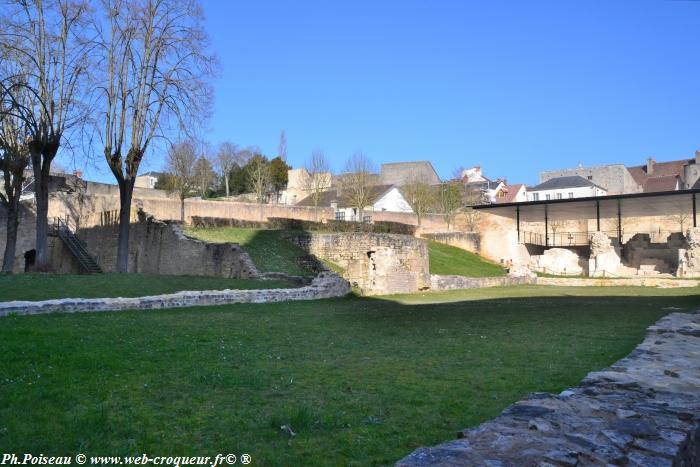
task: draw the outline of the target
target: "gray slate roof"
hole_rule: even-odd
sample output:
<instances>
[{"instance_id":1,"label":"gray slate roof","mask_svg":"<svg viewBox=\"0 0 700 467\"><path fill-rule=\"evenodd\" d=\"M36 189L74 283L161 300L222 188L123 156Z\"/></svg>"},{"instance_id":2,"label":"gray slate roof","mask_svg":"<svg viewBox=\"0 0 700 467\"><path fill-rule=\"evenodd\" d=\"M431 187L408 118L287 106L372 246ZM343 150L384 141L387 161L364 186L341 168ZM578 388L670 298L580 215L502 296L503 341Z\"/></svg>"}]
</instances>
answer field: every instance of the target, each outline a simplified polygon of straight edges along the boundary
<instances>
[{"instance_id":1,"label":"gray slate roof","mask_svg":"<svg viewBox=\"0 0 700 467\"><path fill-rule=\"evenodd\" d=\"M350 207L350 202L347 195L334 189L321 193L318 205L320 207L329 207L332 202L337 202L339 208ZM395 185L375 185L369 187L369 205L372 205L391 189ZM296 206L305 206L314 207L313 196L310 195L299 202Z\"/></svg>"},{"instance_id":2,"label":"gray slate roof","mask_svg":"<svg viewBox=\"0 0 700 467\"><path fill-rule=\"evenodd\" d=\"M566 176L562 177L556 177L548 180L527 190L532 191L551 190L558 189L562 189L594 186L602 189L602 188L590 181L580 176Z\"/></svg>"}]
</instances>

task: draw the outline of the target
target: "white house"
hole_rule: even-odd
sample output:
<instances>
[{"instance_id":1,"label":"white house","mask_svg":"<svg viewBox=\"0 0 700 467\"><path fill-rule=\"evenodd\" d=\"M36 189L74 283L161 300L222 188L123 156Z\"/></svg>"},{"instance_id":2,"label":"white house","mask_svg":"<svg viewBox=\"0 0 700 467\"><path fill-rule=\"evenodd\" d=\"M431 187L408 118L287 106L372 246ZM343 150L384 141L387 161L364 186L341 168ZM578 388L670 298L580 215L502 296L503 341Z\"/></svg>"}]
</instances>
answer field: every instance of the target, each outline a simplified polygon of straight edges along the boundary
<instances>
[{"instance_id":1,"label":"white house","mask_svg":"<svg viewBox=\"0 0 700 467\"><path fill-rule=\"evenodd\" d=\"M318 203L318 207L334 207L336 220L359 221L369 220L372 212L380 211L413 213L413 210L396 185L376 185L370 187L369 202L370 204L363 209L363 215L366 219L360 219L358 207L353 207L346 193L339 193L335 189L321 193ZM297 204L299 206L314 206L313 196L309 196Z\"/></svg>"},{"instance_id":2,"label":"white house","mask_svg":"<svg viewBox=\"0 0 700 467\"><path fill-rule=\"evenodd\" d=\"M607 190L580 176L565 176L550 179L534 187L527 189L527 193L528 201L537 201L601 196L607 196Z\"/></svg>"}]
</instances>

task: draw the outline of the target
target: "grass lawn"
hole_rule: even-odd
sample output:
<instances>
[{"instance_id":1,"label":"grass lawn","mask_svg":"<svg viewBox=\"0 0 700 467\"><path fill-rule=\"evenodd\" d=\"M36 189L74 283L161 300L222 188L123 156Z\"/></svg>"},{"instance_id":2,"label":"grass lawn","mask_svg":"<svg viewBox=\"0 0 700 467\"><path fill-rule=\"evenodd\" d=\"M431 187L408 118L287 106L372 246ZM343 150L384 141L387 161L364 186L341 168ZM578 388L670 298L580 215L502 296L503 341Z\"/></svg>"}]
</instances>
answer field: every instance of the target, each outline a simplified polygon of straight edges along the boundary
<instances>
[{"instance_id":1,"label":"grass lawn","mask_svg":"<svg viewBox=\"0 0 700 467\"><path fill-rule=\"evenodd\" d=\"M270 230L228 227L212 228L203 228L185 227L184 232L190 237L213 243L231 242L240 244L243 249L248 253L258 269L263 272L283 272L293 275L309 276L314 274L299 264L298 258L306 255L305 251L281 237L284 232L279 230Z\"/></svg>"},{"instance_id":2,"label":"grass lawn","mask_svg":"<svg viewBox=\"0 0 700 467\"><path fill-rule=\"evenodd\" d=\"M558 391L577 384L587 372L605 367L630 352L642 340L646 327L674 308L688 310L700 306L699 289L601 288L550 288L531 286L390 297L379 299L357 298L273 304L250 304L157 311L15 316L0 319L0 444L5 452L23 453L125 455L129 454L213 456L217 453L252 454L253 465L388 465L420 446L454 439L457 431L493 417L509 404L532 391ZM287 424L296 436L279 429Z\"/></svg>"},{"instance_id":3,"label":"grass lawn","mask_svg":"<svg viewBox=\"0 0 700 467\"><path fill-rule=\"evenodd\" d=\"M212 290L235 289L276 288L291 287L289 283L282 281L265 281L245 279L234 279L215 277L187 276L167 276L147 274L106 274L84 275L38 274L0 275L0 301L29 300L33 301L60 298L134 297L170 293L186 290Z\"/></svg>"},{"instance_id":4,"label":"grass lawn","mask_svg":"<svg viewBox=\"0 0 700 467\"><path fill-rule=\"evenodd\" d=\"M446 275L458 275L472 277L502 276L506 273L500 265L490 262L475 254L458 248L433 241L429 241L429 269L431 274Z\"/></svg>"}]
</instances>

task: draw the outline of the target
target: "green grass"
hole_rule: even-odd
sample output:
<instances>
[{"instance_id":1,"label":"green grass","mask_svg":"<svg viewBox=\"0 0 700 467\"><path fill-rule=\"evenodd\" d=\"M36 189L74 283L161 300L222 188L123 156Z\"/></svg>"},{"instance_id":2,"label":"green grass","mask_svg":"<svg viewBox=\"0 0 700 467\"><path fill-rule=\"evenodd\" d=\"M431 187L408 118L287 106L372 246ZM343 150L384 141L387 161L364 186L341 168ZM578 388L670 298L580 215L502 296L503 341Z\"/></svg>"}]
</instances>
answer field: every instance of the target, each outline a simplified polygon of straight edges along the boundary
<instances>
[{"instance_id":1,"label":"green grass","mask_svg":"<svg viewBox=\"0 0 700 467\"><path fill-rule=\"evenodd\" d=\"M253 465L388 465L420 446L453 439L458 431L492 418L508 405L534 391L558 391L577 384L589 371L606 367L630 352L642 339L646 328L673 307L686 310L700 306L699 289L513 287L369 299L358 298L274 304L250 304L143 312L17 316L0 319L0 444L4 452L58 454L64 453L178 455L252 454ZM292 438L279 427L288 425L297 434Z\"/></svg>"},{"instance_id":2,"label":"green grass","mask_svg":"<svg viewBox=\"0 0 700 467\"><path fill-rule=\"evenodd\" d=\"M264 272L284 272L291 275L309 276L313 274L299 263L298 259L306 255L305 251L283 238L284 231L228 227L212 228L205 228L185 227L184 232L190 237L213 243L231 242L240 244L249 255L258 269Z\"/></svg>"},{"instance_id":3,"label":"green grass","mask_svg":"<svg viewBox=\"0 0 700 467\"><path fill-rule=\"evenodd\" d=\"M458 248L433 241L428 241L429 255L429 269L431 274L446 275L457 275L473 277L501 276L505 274L503 269L500 265L490 262L475 254Z\"/></svg>"},{"instance_id":4,"label":"green grass","mask_svg":"<svg viewBox=\"0 0 700 467\"><path fill-rule=\"evenodd\" d=\"M0 301L23 300L31 301L64 298L134 297L172 293L185 290L210 290L275 288L292 287L289 283L282 281L268 281L195 276L165 276L149 274L106 274L84 275L38 274L0 275Z\"/></svg>"}]
</instances>

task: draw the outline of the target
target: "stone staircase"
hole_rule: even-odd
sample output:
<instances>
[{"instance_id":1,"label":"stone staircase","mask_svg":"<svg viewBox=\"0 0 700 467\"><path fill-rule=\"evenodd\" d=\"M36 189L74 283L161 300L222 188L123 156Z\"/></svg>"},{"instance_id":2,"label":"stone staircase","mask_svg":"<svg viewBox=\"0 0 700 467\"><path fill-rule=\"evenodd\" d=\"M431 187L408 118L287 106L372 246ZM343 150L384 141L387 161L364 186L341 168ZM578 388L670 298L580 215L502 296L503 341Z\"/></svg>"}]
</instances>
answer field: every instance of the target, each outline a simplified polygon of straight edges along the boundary
<instances>
[{"instance_id":1,"label":"stone staircase","mask_svg":"<svg viewBox=\"0 0 700 467\"><path fill-rule=\"evenodd\" d=\"M59 218L55 218L51 233L61 239L78 263L82 273L89 274L102 273L103 271L93 257L90 255L82 241L77 237L66 222Z\"/></svg>"}]
</instances>

